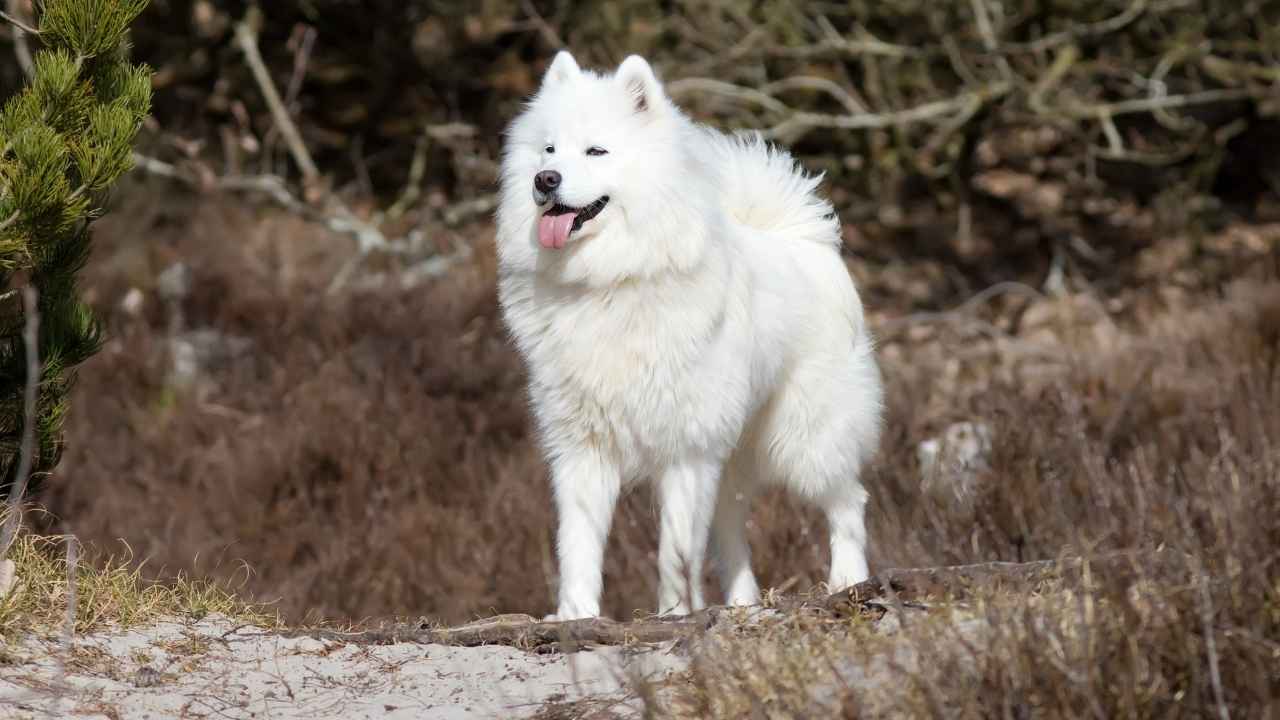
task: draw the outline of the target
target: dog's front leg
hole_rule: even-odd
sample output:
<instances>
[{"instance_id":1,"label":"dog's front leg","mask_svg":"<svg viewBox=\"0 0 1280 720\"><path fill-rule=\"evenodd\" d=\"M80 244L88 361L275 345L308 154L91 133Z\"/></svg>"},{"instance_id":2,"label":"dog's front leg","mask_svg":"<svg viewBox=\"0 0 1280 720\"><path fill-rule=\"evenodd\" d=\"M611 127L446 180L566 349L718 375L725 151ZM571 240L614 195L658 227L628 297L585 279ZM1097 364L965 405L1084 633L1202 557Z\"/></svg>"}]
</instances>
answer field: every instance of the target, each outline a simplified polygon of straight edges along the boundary
<instances>
[{"instance_id":1,"label":"dog's front leg","mask_svg":"<svg viewBox=\"0 0 1280 720\"><path fill-rule=\"evenodd\" d=\"M603 556L613 514L620 488L620 476L617 468L594 453L582 452L558 458L552 465L553 485L558 518L557 549L559 568L558 611L550 620L564 620L598 616L600 612Z\"/></svg>"},{"instance_id":2,"label":"dog's front leg","mask_svg":"<svg viewBox=\"0 0 1280 720\"><path fill-rule=\"evenodd\" d=\"M661 506L661 516L658 561L659 569L658 612L662 614L687 614L704 606L702 587L702 570L720 475L720 464L700 458L675 463L661 475L658 484Z\"/></svg>"}]
</instances>

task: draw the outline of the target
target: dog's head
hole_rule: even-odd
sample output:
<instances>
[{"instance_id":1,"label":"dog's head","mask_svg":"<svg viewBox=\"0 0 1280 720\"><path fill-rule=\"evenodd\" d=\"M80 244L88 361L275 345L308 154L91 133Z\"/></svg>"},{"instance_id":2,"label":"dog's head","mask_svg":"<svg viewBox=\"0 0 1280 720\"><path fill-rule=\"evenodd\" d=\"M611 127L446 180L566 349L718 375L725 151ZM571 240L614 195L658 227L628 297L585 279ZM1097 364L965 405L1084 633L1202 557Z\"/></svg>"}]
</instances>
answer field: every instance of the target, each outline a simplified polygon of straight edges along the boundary
<instances>
[{"instance_id":1,"label":"dog's head","mask_svg":"<svg viewBox=\"0 0 1280 720\"><path fill-rule=\"evenodd\" d=\"M502 171L502 200L498 219L521 227L513 233L537 242L531 249L554 253L597 236L609 234L620 224L629 224L633 236L638 226L652 221L654 203L677 187L682 154L674 147L680 128L680 113L667 96L649 64L640 56L629 56L609 75L582 69L567 50L557 54L543 76L541 86L507 132Z\"/></svg>"}]
</instances>

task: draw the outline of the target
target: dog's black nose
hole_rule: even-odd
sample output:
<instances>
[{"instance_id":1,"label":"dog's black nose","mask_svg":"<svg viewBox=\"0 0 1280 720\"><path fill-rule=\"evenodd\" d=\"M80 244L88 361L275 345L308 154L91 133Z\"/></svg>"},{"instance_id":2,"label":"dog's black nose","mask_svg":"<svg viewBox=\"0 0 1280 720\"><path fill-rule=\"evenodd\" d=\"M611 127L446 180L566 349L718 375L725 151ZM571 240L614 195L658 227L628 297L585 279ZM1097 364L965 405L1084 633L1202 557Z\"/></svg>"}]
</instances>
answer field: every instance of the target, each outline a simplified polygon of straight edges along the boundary
<instances>
[{"instance_id":1,"label":"dog's black nose","mask_svg":"<svg viewBox=\"0 0 1280 720\"><path fill-rule=\"evenodd\" d=\"M561 174L553 170L548 170L537 173L534 180L535 188L540 192L545 193L549 193L557 189L561 182Z\"/></svg>"}]
</instances>

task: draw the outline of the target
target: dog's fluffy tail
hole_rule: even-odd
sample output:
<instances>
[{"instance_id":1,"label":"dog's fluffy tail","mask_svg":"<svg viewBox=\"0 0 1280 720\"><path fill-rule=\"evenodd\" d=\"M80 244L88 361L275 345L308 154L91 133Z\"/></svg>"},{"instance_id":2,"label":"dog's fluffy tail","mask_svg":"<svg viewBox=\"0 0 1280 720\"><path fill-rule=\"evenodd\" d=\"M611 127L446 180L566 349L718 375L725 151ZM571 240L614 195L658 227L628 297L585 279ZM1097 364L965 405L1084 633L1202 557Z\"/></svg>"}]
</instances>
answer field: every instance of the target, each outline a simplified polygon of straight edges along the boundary
<instances>
[{"instance_id":1,"label":"dog's fluffy tail","mask_svg":"<svg viewBox=\"0 0 1280 720\"><path fill-rule=\"evenodd\" d=\"M823 175L808 175L786 150L768 143L757 133L742 133L731 135L715 134L714 144L718 153L726 209L733 218L746 226L787 236L832 245L840 245L840 223L830 202L816 193Z\"/></svg>"}]
</instances>

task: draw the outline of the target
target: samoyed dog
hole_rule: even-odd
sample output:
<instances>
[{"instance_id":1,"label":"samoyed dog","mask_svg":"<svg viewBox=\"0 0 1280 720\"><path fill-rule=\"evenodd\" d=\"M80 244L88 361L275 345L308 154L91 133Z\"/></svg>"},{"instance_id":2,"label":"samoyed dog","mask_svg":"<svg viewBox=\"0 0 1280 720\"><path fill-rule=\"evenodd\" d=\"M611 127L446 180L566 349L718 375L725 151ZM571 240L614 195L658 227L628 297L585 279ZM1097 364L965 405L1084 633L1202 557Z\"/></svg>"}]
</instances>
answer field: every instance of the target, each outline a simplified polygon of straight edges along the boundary
<instances>
[{"instance_id":1,"label":"samoyed dog","mask_svg":"<svg viewBox=\"0 0 1280 720\"><path fill-rule=\"evenodd\" d=\"M558 620L599 616L604 548L619 493L635 482L652 481L660 508L658 613L683 614L704 606L700 580L708 543L727 604L754 604L760 599L745 533L749 504L757 490L778 484L818 505L829 522L831 554L829 584L833 590L866 579L865 490L859 475L880 440L882 383L858 293L839 254L840 229L831 205L814 192L821 178L805 175L787 153L750 136L731 136L695 123L674 104L646 60L631 55L610 75L581 69L569 52L557 53L534 96L506 131L497 214L500 301L505 321L529 371L529 394L541 448L551 471L557 515Z\"/></svg>"}]
</instances>

